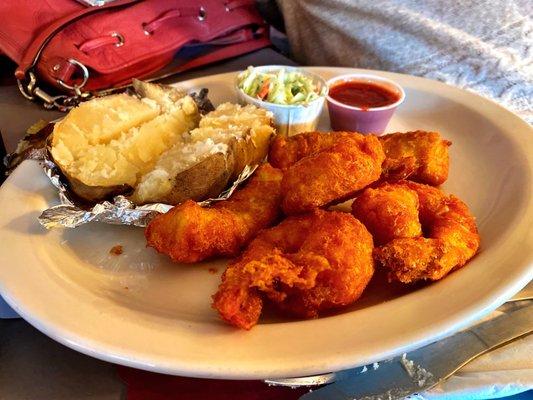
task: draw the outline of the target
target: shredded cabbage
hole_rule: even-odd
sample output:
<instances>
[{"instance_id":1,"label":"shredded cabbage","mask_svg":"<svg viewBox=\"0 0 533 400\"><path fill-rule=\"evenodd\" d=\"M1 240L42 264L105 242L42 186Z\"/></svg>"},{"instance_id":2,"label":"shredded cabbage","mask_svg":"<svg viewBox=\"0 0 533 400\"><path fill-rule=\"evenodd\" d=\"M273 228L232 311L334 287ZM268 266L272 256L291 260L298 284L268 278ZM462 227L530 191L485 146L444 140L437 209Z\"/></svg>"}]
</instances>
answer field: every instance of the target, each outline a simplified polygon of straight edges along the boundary
<instances>
[{"instance_id":1,"label":"shredded cabbage","mask_svg":"<svg viewBox=\"0 0 533 400\"><path fill-rule=\"evenodd\" d=\"M288 71L283 68L272 72L259 72L254 67L250 66L238 76L238 86L242 91L250 96L272 103L286 105L299 105L308 103L318 98L324 94L325 87L319 90L314 84L311 78L306 76L299 72L295 71Z\"/></svg>"}]
</instances>

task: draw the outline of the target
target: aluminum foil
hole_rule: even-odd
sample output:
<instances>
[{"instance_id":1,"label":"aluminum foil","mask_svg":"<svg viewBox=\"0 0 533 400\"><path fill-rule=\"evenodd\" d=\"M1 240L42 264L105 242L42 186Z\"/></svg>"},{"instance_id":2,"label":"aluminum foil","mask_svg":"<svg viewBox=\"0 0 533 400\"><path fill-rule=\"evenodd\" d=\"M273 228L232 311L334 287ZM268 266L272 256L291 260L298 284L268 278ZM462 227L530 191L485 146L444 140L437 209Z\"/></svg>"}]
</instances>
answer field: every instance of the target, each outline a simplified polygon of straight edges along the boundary
<instances>
[{"instance_id":1,"label":"aluminum foil","mask_svg":"<svg viewBox=\"0 0 533 400\"><path fill-rule=\"evenodd\" d=\"M171 209L172 205L161 203L156 203L138 206L122 195L114 197L113 202L105 201L96 204L88 210L72 202L68 187L63 181L56 165L46 157L42 164L43 168L53 184L58 190L61 203L43 211L38 219L41 224L48 229L60 227L74 228L89 222L102 222L112 224L145 227L154 217ZM258 166L246 166L242 172L229 188L218 196L198 203L203 206L207 206L215 202L228 199L241 183L250 177Z\"/></svg>"},{"instance_id":2,"label":"aluminum foil","mask_svg":"<svg viewBox=\"0 0 533 400\"><path fill-rule=\"evenodd\" d=\"M103 222L113 224L131 225L144 227L158 214L167 212L172 206L165 204L159 203L142 206L136 206L130 201L123 196L116 196L112 202L106 201L97 204L89 210L82 209L72 204L61 204L45 210L38 218L39 222L45 227L49 229L61 226L62 227L74 228L89 222Z\"/></svg>"}]
</instances>

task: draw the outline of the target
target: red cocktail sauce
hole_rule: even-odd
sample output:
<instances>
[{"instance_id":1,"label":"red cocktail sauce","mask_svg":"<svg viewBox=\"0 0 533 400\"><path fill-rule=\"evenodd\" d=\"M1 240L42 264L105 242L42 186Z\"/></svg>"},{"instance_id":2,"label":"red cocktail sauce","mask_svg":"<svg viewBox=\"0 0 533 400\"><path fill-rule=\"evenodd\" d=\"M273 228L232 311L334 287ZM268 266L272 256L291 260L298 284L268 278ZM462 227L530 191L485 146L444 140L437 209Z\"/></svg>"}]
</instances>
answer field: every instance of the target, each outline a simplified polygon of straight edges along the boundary
<instances>
[{"instance_id":1,"label":"red cocktail sauce","mask_svg":"<svg viewBox=\"0 0 533 400\"><path fill-rule=\"evenodd\" d=\"M367 109L387 106L396 102L400 99L400 94L385 87L375 83L352 80L338 83L329 88L329 96L333 99L341 103L351 106L358 107L364 110L369 110Z\"/></svg>"}]
</instances>

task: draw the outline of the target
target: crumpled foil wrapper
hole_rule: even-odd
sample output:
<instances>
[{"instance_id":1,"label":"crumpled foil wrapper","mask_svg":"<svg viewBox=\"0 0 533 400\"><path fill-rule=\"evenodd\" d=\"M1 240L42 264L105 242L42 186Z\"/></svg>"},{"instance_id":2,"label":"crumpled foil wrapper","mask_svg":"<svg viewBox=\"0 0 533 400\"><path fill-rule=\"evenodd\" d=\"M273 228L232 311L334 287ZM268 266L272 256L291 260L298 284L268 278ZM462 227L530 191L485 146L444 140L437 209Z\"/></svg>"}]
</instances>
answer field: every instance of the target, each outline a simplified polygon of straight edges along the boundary
<instances>
[{"instance_id":1,"label":"crumpled foil wrapper","mask_svg":"<svg viewBox=\"0 0 533 400\"><path fill-rule=\"evenodd\" d=\"M115 196L112 202L106 201L95 204L91 209L85 209L75 204L71 199L68 188L63 182L61 176L57 173L58 167L46 157L42 164L43 168L53 184L58 190L61 203L43 211L38 218L40 224L49 229L57 227L64 227L73 228L91 222L101 222L119 225L130 225L144 227L156 216L171 209L172 205L161 203L156 203L138 206L122 195ZM203 207L215 202L228 199L241 183L250 177L258 166L246 166L239 176L228 189L221 193L218 197L199 202Z\"/></svg>"},{"instance_id":2,"label":"crumpled foil wrapper","mask_svg":"<svg viewBox=\"0 0 533 400\"><path fill-rule=\"evenodd\" d=\"M44 210L38 218L40 224L49 229L57 227L73 228L91 222L101 222L118 225L130 225L144 227L156 216L171 209L172 205L157 203L137 206L123 195L118 195L111 201L100 202L90 207L77 201L77 197L70 189L59 168L52 159L47 149L47 138L52 133L54 121L50 123L41 120L31 126L15 152L6 156L4 160L8 173L13 170L24 160L31 159L39 161L45 172L54 186L58 189L60 204ZM228 199L241 183L250 177L259 165L246 167L228 189L221 193L218 197L209 199L199 202L203 207L215 202ZM197 103L202 113L206 113L214 109L207 96L207 89L202 89L199 94L191 94Z\"/></svg>"}]
</instances>

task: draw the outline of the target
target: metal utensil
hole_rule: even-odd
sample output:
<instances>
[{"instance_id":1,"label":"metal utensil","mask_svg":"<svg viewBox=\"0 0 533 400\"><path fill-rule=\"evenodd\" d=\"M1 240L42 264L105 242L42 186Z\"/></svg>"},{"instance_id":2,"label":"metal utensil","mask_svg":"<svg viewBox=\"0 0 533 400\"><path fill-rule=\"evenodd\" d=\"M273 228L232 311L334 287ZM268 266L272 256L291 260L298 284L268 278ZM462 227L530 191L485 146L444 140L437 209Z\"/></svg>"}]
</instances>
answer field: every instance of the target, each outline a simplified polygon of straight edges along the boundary
<instances>
[{"instance_id":1,"label":"metal utensil","mask_svg":"<svg viewBox=\"0 0 533 400\"><path fill-rule=\"evenodd\" d=\"M363 372L374 369L379 365L375 363L371 365L362 366L346 370L304 377L283 378L277 379L267 379L264 382L272 386L282 386L294 388L302 386L306 386L310 387L315 386L319 386L332 383L338 381L352 378ZM530 284L497 309L504 312L515 302L527 300L533 300L533 283Z\"/></svg>"},{"instance_id":2,"label":"metal utensil","mask_svg":"<svg viewBox=\"0 0 533 400\"><path fill-rule=\"evenodd\" d=\"M491 350L509 343L533 332L533 305L529 300L507 305L505 313L437 342L410 353L379 364L379 368L370 370L365 373L360 372L349 379L343 379L302 396L301 400L351 400L355 399L362 400L401 399L412 394L430 389L454 373L464 365L481 355Z\"/></svg>"}]
</instances>

